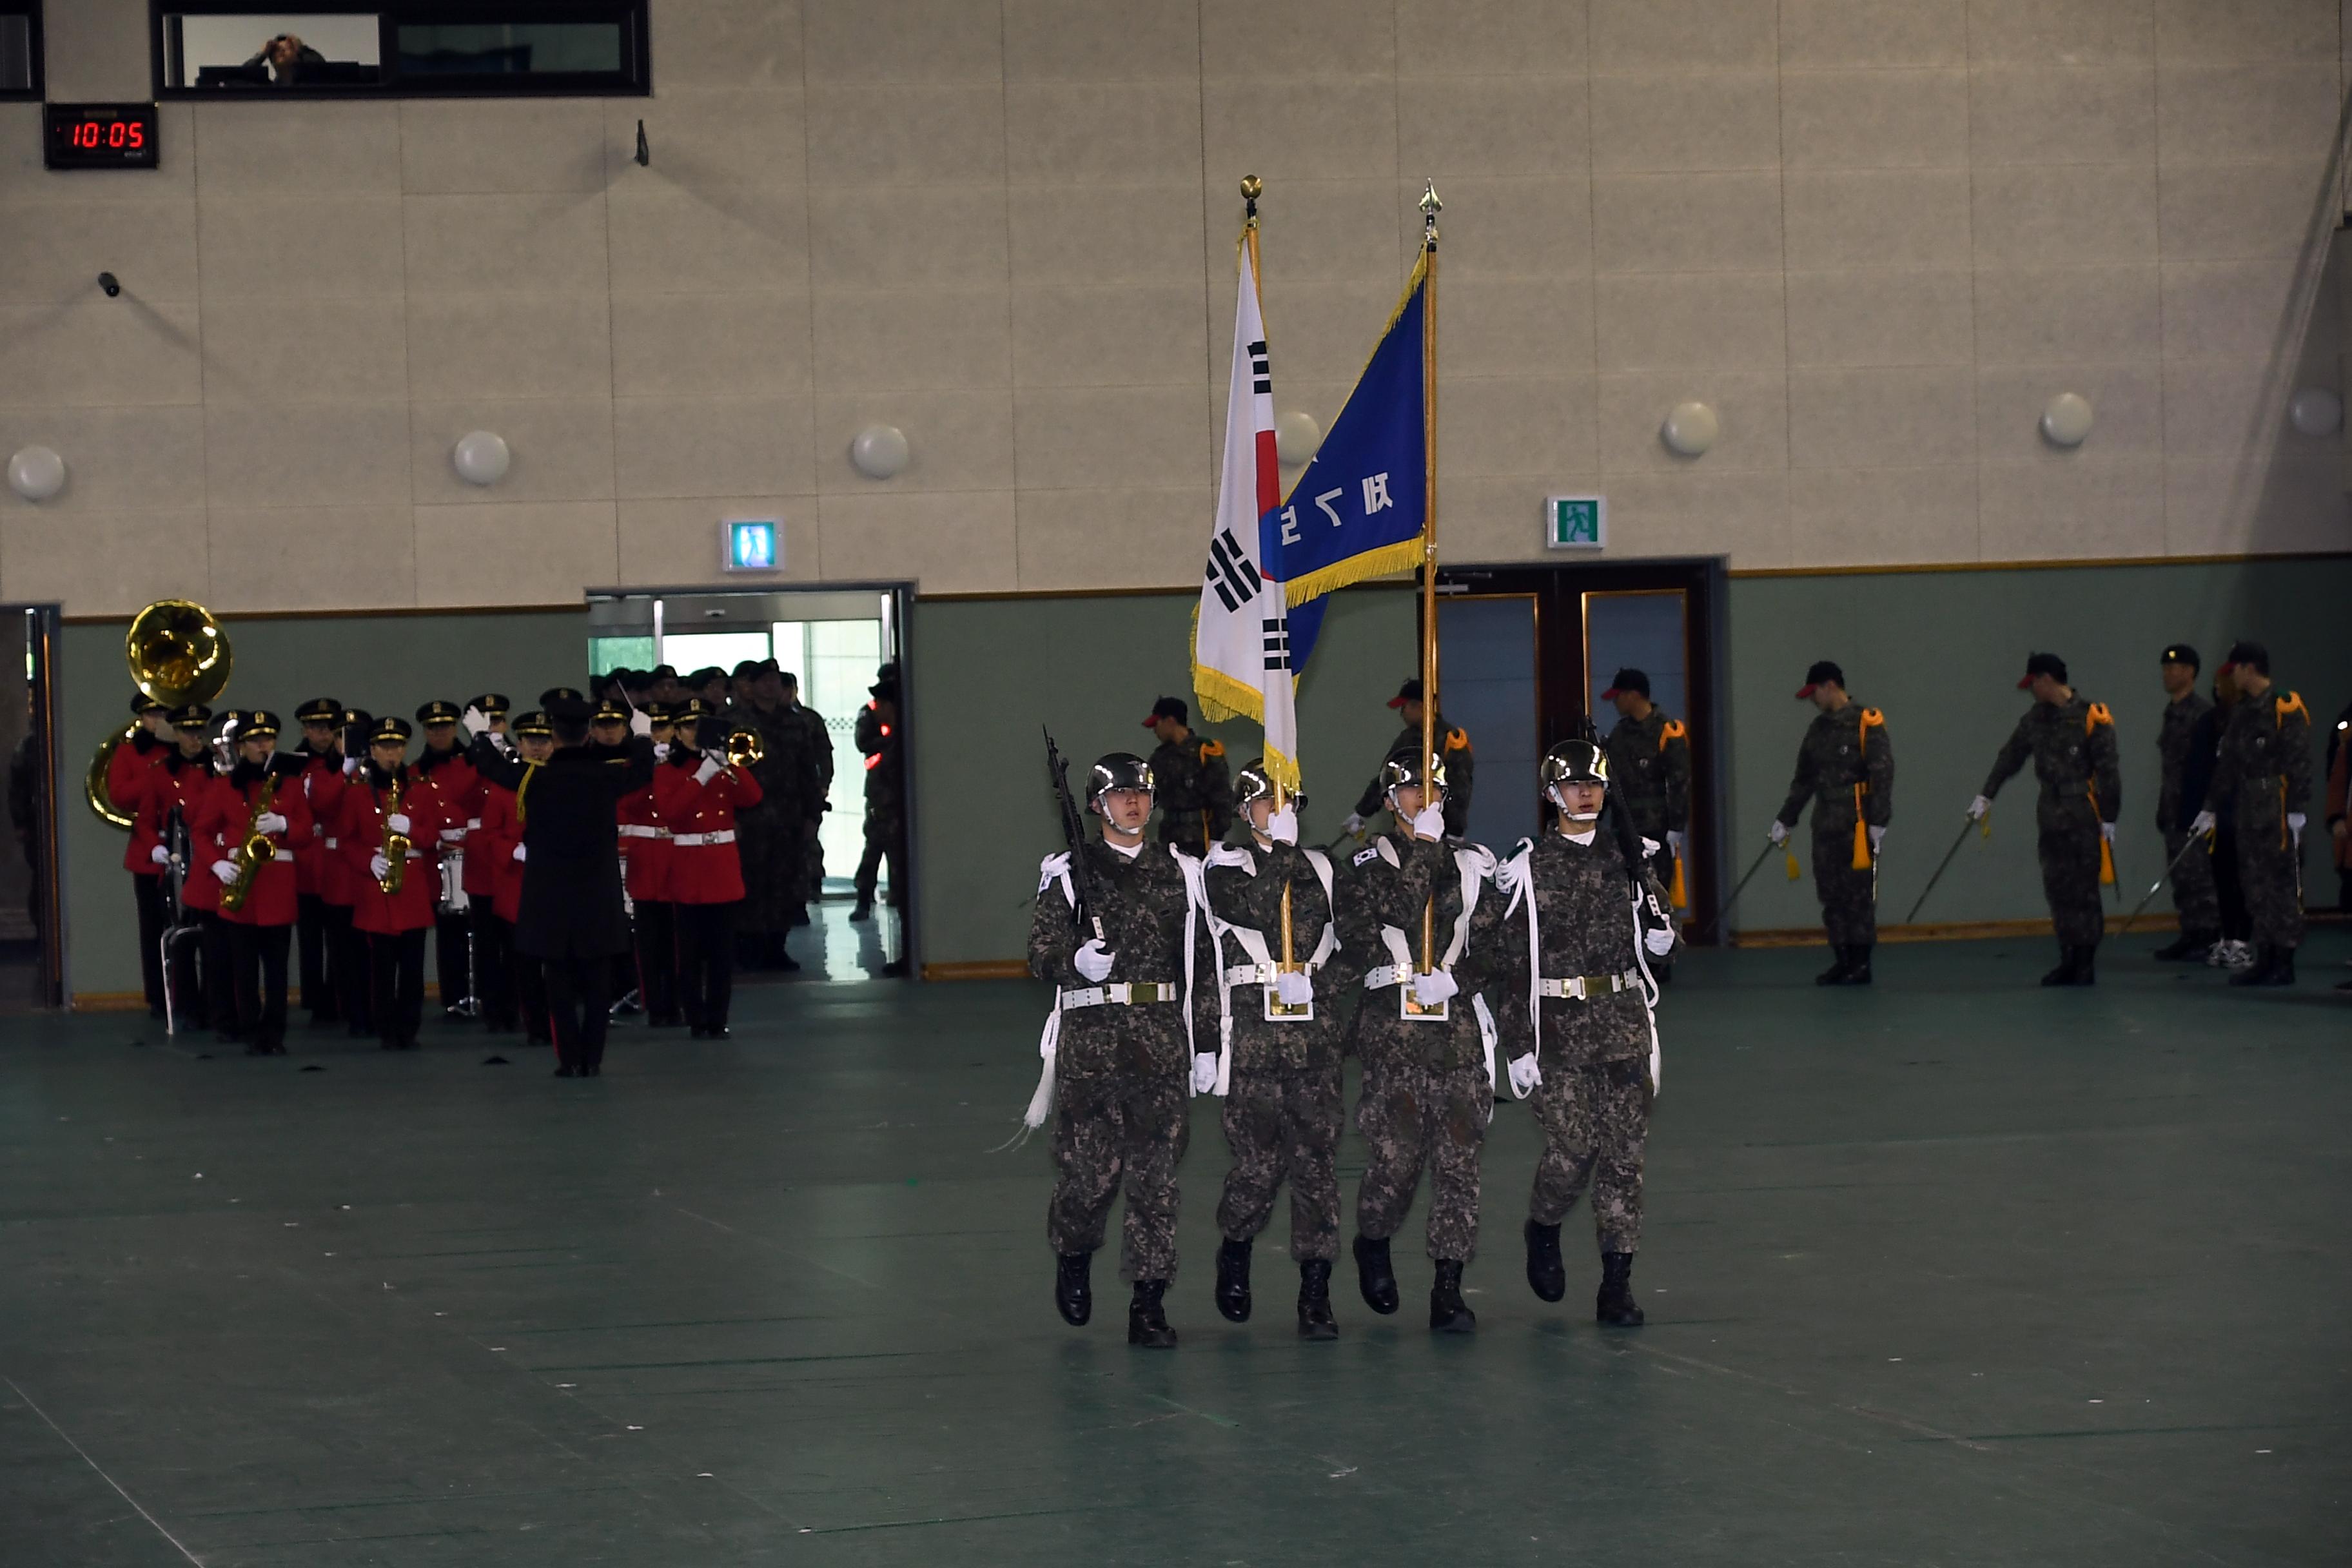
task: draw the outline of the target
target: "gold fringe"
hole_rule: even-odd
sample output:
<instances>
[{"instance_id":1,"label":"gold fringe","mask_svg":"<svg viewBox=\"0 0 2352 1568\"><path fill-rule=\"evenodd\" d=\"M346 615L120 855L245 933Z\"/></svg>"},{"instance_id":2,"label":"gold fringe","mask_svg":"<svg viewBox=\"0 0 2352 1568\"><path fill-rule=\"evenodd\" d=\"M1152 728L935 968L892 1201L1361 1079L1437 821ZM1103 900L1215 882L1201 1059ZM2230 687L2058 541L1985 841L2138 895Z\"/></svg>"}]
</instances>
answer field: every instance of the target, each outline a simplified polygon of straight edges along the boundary
<instances>
[{"instance_id":1,"label":"gold fringe","mask_svg":"<svg viewBox=\"0 0 2352 1568\"><path fill-rule=\"evenodd\" d=\"M1349 557L1284 584L1286 601L1293 608L1336 590L1371 579L1413 570L1421 563L1424 546L1423 536L1418 531L1410 538Z\"/></svg>"}]
</instances>

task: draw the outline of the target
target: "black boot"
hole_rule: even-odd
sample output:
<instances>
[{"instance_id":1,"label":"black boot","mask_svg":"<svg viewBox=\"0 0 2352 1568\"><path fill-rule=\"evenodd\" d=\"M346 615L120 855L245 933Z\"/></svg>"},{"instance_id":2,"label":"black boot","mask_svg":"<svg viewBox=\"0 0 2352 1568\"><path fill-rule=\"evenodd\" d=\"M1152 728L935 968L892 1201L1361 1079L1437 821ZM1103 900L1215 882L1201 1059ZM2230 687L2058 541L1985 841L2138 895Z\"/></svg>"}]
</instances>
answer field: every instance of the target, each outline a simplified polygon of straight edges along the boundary
<instances>
[{"instance_id":1,"label":"black boot","mask_svg":"<svg viewBox=\"0 0 2352 1568\"><path fill-rule=\"evenodd\" d=\"M857 922L871 921L873 914L873 902L870 895L860 895L848 917L851 921Z\"/></svg>"},{"instance_id":2,"label":"black boot","mask_svg":"<svg viewBox=\"0 0 2352 1568\"><path fill-rule=\"evenodd\" d=\"M1630 1288L1630 1276L1634 1256L1630 1253L1603 1253L1603 1277L1596 1300L1596 1321L1605 1325L1626 1327L1642 1326L1645 1315L1633 1297Z\"/></svg>"},{"instance_id":3,"label":"black boot","mask_svg":"<svg viewBox=\"0 0 2352 1568\"><path fill-rule=\"evenodd\" d=\"M2279 950L2268 943L2258 943L2255 947L2254 962L2247 968L2231 975L2227 983L2231 987L2247 987L2263 986L2273 984L2270 977L2277 963Z\"/></svg>"},{"instance_id":4,"label":"black boot","mask_svg":"<svg viewBox=\"0 0 2352 1568\"><path fill-rule=\"evenodd\" d=\"M1129 1310L1129 1343L1147 1348L1174 1348L1178 1342L1176 1333L1166 1319L1162 1302L1168 1282L1160 1280L1137 1280Z\"/></svg>"},{"instance_id":5,"label":"black boot","mask_svg":"<svg viewBox=\"0 0 2352 1568\"><path fill-rule=\"evenodd\" d=\"M1463 1262L1441 1259L1434 1263L1435 1276L1431 1293L1431 1328L1433 1332L1467 1334L1475 1331L1475 1316L1464 1301L1461 1290Z\"/></svg>"},{"instance_id":6,"label":"black boot","mask_svg":"<svg viewBox=\"0 0 2352 1568\"><path fill-rule=\"evenodd\" d=\"M1852 985L1868 985L1873 984L1872 963L1873 943L1852 944L1848 950L1850 956L1847 977L1844 984Z\"/></svg>"},{"instance_id":7,"label":"black boot","mask_svg":"<svg viewBox=\"0 0 2352 1568\"><path fill-rule=\"evenodd\" d=\"M1849 950L1844 944L1832 944L1833 962L1830 967L1816 976L1815 984L1824 986L1845 984L1850 964Z\"/></svg>"},{"instance_id":8,"label":"black boot","mask_svg":"<svg viewBox=\"0 0 2352 1568\"><path fill-rule=\"evenodd\" d=\"M2278 946L2273 948L2273 963L2267 984L2273 986L2291 986L2295 984L2294 957L2295 951L2293 947Z\"/></svg>"},{"instance_id":9,"label":"black boot","mask_svg":"<svg viewBox=\"0 0 2352 1568\"><path fill-rule=\"evenodd\" d=\"M2061 946L2061 961L2058 966L2042 976L2040 983L2043 987L2067 986L2075 984L2076 949L2071 946Z\"/></svg>"},{"instance_id":10,"label":"black boot","mask_svg":"<svg viewBox=\"0 0 2352 1568\"><path fill-rule=\"evenodd\" d=\"M1214 1298L1217 1310L1227 1320L1236 1323L1248 1321L1252 1302L1249 1282L1251 1242L1226 1238L1222 1244L1218 1256Z\"/></svg>"},{"instance_id":11,"label":"black boot","mask_svg":"<svg viewBox=\"0 0 2352 1568\"><path fill-rule=\"evenodd\" d=\"M1559 1302L1564 1298L1566 1286L1565 1272L1560 1248L1560 1224L1543 1226L1529 1218L1524 1227L1527 1254L1527 1277L1533 1292L1545 1302Z\"/></svg>"},{"instance_id":12,"label":"black boot","mask_svg":"<svg viewBox=\"0 0 2352 1568\"><path fill-rule=\"evenodd\" d=\"M1083 1326L1089 1321L1091 1313L1090 1264L1092 1253L1058 1254L1055 1297L1055 1307L1065 1321L1072 1326Z\"/></svg>"},{"instance_id":13,"label":"black boot","mask_svg":"<svg viewBox=\"0 0 2352 1568\"><path fill-rule=\"evenodd\" d=\"M2191 931L2184 929L2174 942L2157 951L2152 956L2158 961L2201 963L2209 954L2216 938L2212 933Z\"/></svg>"},{"instance_id":14,"label":"black boot","mask_svg":"<svg viewBox=\"0 0 2352 1568\"><path fill-rule=\"evenodd\" d=\"M1333 1265L1329 1259L1307 1259L1300 1263L1301 1284L1297 1305L1299 1338L1313 1341L1337 1340L1339 1333L1329 1298L1329 1282Z\"/></svg>"},{"instance_id":15,"label":"black boot","mask_svg":"<svg viewBox=\"0 0 2352 1568\"><path fill-rule=\"evenodd\" d=\"M1378 1314L1392 1316L1400 1308L1400 1293L1391 1263L1389 1240L1376 1240L1359 1235L1353 1242L1353 1251L1358 1268L1360 1292L1367 1305Z\"/></svg>"},{"instance_id":16,"label":"black boot","mask_svg":"<svg viewBox=\"0 0 2352 1568\"><path fill-rule=\"evenodd\" d=\"M2075 949L2075 971L2072 984L2078 986L2092 986L2095 984L2095 946L2084 946Z\"/></svg>"}]
</instances>

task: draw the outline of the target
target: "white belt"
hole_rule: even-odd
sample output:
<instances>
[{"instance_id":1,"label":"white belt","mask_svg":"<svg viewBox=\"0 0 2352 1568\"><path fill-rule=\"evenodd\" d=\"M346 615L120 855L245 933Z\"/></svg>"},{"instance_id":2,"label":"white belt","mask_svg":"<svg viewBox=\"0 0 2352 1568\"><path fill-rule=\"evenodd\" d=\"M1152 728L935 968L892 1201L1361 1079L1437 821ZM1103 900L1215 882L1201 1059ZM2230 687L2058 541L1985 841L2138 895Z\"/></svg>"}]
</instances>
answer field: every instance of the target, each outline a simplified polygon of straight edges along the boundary
<instances>
[{"instance_id":1,"label":"white belt","mask_svg":"<svg viewBox=\"0 0 2352 1568\"><path fill-rule=\"evenodd\" d=\"M293 862L297 857L291 849L282 846L275 847L274 852L269 858L273 861Z\"/></svg>"},{"instance_id":2,"label":"white belt","mask_svg":"<svg viewBox=\"0 0 2352 1568\"><path fill-rule=\"evenodd\" d=\"M1367 989L1381 989L1397 985L1411 979L1413 972L1402 965L1383 965L1375 967L1366 972L1363 983Z\"/></svg>"},{"instance_id":3,"label":"white belt","mask_svg":"<svg viewBox=\"0 0 2352 1568\"><path fill-rule=\"evenodd\" d=\"M620 824L617 830L622 838L642 838L656 839L670 837L669 830L651 825ZM730 832L725 837L731 841L732 836Z\"/></svg>"},{"instance_id":4,"label":"white belt","mask_svg":"<svg viewBox=\"0 0 2352 1568\"><path fill-rule=\"evenodd\" d=\"M468 817L466 826L466 830L473 830L479 829L482 826L482 819L478 817Z\"/></svg>"},{"instance_id":5,"label":"white belt","mask_svg":"<svg viewBox=\"0 0 2352 1568\"><path fill-rule=\"evenodd\" d=\"M1575 976L1563 979L1539 978L1537 983L1537 994L1548 998L1582 1000L1634 989L1639 982L1635 972L1629 971L1620 974L1602 976ZM1598 983L1604 983L1607 990L1600 990Z\"/></svg>"},{"instance_id":6,"label":"white belt","mask_svg":"<svg viewBox=\"0 0 2352 1568\"><path fill-rule=\"evenodd\" d=\"M1248 964L1227 968L1223 973L1223 983L1229 987L1253 984L1269 985L1274 984L1279 969L1277 964L1269 963L1265 964ZM1311 974L1316 972L1314 964L1301 965L1297 973Z\"/></svg>"},{"instance_id":7,"label":"white belt","mask_svg":"<svg viewBox=\"0 0 2352 1568\"><path fill-rule=\"evenodd\" d=\"M1109 984L1060 992L1060 1006L1065 1011L1107 1005L1141 1005L1178 1001L1181 988L1174 983L1113 983Z\"/></svg>"},{"instance_id":8,"label":"white belt","mask_svg":"<svg viewBox=\"0 0 2352 1568\"><path fill-rule=\"evenodd\" d=\"M462 842L466 836L466 829L443 829L439 835L440 841L446 844Z\"/></svg>"},{"instance_id":9,"label":"white belt","mask_svg":"<svg viewBox=\"0 0 2352 1568\"><path fill-rule=\"evenodd\" d=\"M674 836L671 841L680 847L698 847L734 844L737 839L736 830L729 829L715 832L699 834L678 834Z\"/></svg>"},{"instance_id":10,"label":"white belt","mask_svg":"<svg viewBox=\"0 0 2352 1568\"><path fill-rule=\"evenodd\" d=\"M333 849L339 847L339 840L335 837L330 837L323 839L323 847L329 849Z\"/></svg>"}]
</instances>

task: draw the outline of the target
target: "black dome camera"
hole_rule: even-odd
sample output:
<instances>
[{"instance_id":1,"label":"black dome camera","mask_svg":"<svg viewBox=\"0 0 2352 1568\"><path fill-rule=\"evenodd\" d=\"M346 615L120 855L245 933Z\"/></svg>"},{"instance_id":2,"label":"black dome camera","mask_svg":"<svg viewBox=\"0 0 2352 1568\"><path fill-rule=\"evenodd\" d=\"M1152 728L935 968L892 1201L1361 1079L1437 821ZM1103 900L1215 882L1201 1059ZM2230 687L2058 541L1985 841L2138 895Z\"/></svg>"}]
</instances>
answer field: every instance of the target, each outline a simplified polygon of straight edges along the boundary
<instances>
[{"instance_id":1,"label":"black dome camera","mask_svg":"<svg viewBox=\"0 0 2352 1568\"><path fill-rule=\"evenodd\" d=\"M121 285L115 275L109 271L103 271L98 275L98 284L109 298L119 297L121 290Z\"/></svg>"}]
</instances>

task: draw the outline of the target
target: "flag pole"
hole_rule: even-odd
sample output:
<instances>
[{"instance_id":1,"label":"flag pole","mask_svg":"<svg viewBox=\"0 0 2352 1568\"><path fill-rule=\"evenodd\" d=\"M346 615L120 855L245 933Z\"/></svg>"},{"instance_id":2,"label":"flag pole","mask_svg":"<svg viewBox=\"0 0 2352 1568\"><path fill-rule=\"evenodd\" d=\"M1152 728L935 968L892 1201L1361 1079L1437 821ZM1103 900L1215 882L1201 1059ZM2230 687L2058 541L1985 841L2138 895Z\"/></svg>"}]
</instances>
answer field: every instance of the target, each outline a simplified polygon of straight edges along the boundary
<instances>
[{"instance_id":1,"label":"flag pole","mask_svg":"<svg viewBox=\"0 0 2352 1568\"><path fill-rule=\"evenodd\" d=\"M1438 218L1442 204L1431 180L1419 205L1423 217L1423 384L1424 500L1421 596L1422 775L1423 810L1433 804L1436 752L1435 719L1438 697L1438 674L1435 578L1437 566L1436 311ZM1421 937L1420 969L1425 973L1433 971L1433 894L1424 908Z\"/></svg>"},{"instance_id":2,"label":"flag pole","mask_svg":"<svg viewBox=\"0 0 2352 1568\"><path fill-rule=\"evenodd\" d=\"M1263 317L1263 296L1260 277L1258 202L1263 194L1264 181L1255 174L1243 176L1239 189L1244 203L1243 242L1249 260L1251 285L1257 294L1261 321ZM1300 968L1295 958L1292 887L1286 875L1282 885L1279 921L1279 971L1288 973ZM1285 806L1285 788L1271 765L1267 769L1274 811L1279 812ZM1276 672L1278 679L1289 679L1286 671ZM1275 592L1283 591L1277 584Z\"/></svg>"}]
</instances>

